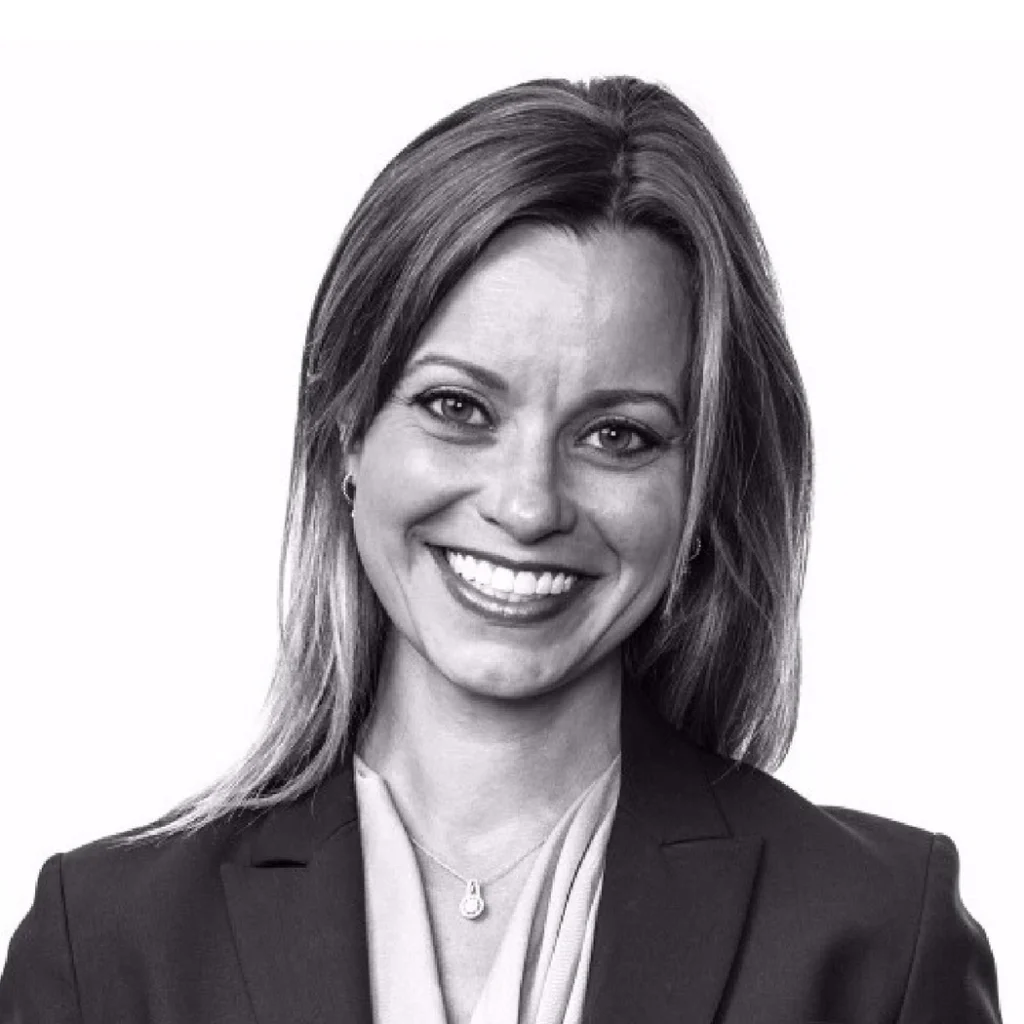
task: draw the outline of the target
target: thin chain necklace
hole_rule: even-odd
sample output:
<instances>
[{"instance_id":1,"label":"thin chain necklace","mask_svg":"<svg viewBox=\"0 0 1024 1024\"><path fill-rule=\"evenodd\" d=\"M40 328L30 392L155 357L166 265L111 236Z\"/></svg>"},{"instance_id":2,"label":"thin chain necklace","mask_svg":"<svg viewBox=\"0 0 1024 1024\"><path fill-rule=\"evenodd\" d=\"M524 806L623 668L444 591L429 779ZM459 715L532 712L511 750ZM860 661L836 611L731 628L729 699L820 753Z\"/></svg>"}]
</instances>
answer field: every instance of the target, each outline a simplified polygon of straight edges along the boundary
<instances>
[{"instance_id":1,"label":"thin chain necklace","mask_svg":"<svg viewBox=\"0 0 1024 1024\"><path fill-rule=\"evenodd\" d=\"M467 886L459 904L459 912L466 920L475 920L483 914L486 908L482 887L495 883L504 877L544 844L551 833L549 832L535 844L498 872L485 879L467 877L458 872L438 857L414 837L409 835L411 842L440 867Z\"/></svg>"}]
</instances>

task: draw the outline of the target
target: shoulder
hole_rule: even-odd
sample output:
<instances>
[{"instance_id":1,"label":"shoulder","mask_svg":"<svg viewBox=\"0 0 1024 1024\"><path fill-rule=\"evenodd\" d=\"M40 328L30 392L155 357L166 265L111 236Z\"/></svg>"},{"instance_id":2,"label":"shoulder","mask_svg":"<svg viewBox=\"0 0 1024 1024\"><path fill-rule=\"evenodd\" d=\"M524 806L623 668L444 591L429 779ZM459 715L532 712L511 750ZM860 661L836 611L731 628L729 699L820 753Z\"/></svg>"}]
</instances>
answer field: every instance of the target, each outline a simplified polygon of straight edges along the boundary
<instances>
[{"instance_id":1,"label":"shoulder","mask_svg":"<svg viewBox=\"0 0 1024 1024\"><path fill-rule=\"evenodd\" d=\"M790 787L762 771L701 752L711 790L734 837L760 836L762 844L760 911L824 945L839 934L903 961L907 972L913 969L912 957L928 956L930 951L941 950L940 956L930 958L928 969L944 959L960 964L973 959L982 973L990 972L991 957L984 932L964 906L959 894L959 854L951 837L859 809L813 804Z\"/></svg>"},{"instance_id":2,"label":"shoulder","mask_svg":"<svg viewBox=\"0 0 1024 1024\"><path fill-rule=\"evenodd\" d=\"M927 852L934 834L928 830L863 810L813 803L787 784L760 769L701 750L701 757L708 783L723 815L737 834L759 833L779 839L789 836L800 845L821 843L870 856L874 853L886 856L907 850L913 858Z\"/></svg>"},{"instance_id":3,"label":"shoulder","mask_svg":"<svg viewBox=\"0 0 1024 1024\"><path fill-rule=\"evenodd\" d=\"M801 899L821 899L835 906L869 901L883 912L913 913L914 891L920 896L934 839L932 832L864 811L815 804L773 776L753 766L718 755L671 727L648 703L638 700L623 700L623 776L628 808L637 807L653 821L667 823L658 834L692 838L697 834L749 841L759 848L759 878L763 893L797 905Z\"/></svg>"},{"instance_id":4,"label":"shoulder","mask_svg":"<svg viewBox=\"0 0 1024 1024\"><path fill-rule=\"evenodd\" d=\"M92 924L109 932L112 921L123 939L137 928L151 935L155 918L168 922L187 921L191 924L222 909L225 868L244 868L279 862L304 863L318 844L347 822L354 813L355 803L348 767L340 765L317 784L290 800L283 800L261 810L241 808L192 830L146 837L154 825L103 838L51 858L44 870L53 890L58 882L70 927L88 941L92 937Z\"/></svg>"},{"instance_id":5,"label":"shoulder","mask_svg":"<svg viewBox=\"0 0 1024 1024\"><path fill-rule=\"evenodd\" d=\"M237 856L252 819L238 818L208 825L191 834L172 835L157 841L124 842L130 834L106 837L48 859L41 867L31 907L12 937L0 981L0 1020L51 1021L122 1019L124 1000L131 1000L138 977L125 964L174 964L176 976L198 980L223 969L223 950L229 949L221 891L220 866L224 860Z\"/></svg>"},{"instance_id":6,"label":"shoulder","mask_svg":"<svg viewBox=\"0 0 1024 1024\"><path fill-rule=\"evenodd\" d=\"M54 857L59 863L66 900L85 899L110 907L151 906L155 897L171 902L212 885L219 885L220 867L224 862L244 855L254 825L261 820L257 815L247 812L226 817L191 831L150 838L139 838L144 828L103 837Z\"/></svg>"},{"instance_id":7,"label":"shoulder","mask_svg":"<svg viewBox=\"0 0 1024 1024\"><path fill-rule=\"evenodd\" d=\"M803 885L846 886L853 896L873 894L876 899L892 892L921 894L936 844L949 844L948 838L919 827L859 809L814 804L785 783L756 768L703 752L702 757L710 789L733 836L762 836L765 842L764 854L769 870L799 875Z\"/></svg>"},{"instance_id":8,"label":"shoulder","mask_svg":"<svg viewBox=\"0 0 1024 1024\"><path fill-rule=\"evenodd\" d=\"M763 845L757 899L749 929L769 948L780 934L790 937L786 947L804 963L822 962L821 970L851 960L848 969L901 979L902 1020L947 1019L992 1022L998 1019L995 964L985 932L963 904L959 890L959 855L951 837L861 810L813 804L784 783L763 772L702 752L709 786L734 837L759 836Z\"/></svg>"},{"instance_id":9,"label":"shoulder","mask_svg":"<svg viewBox=\"0 0 1024 1024\"><path fill-rule=\"evenodd\" d=\"M166 934L199 926L221 905L221 864L243 855L256 817L248 814L218 820L191 833L179 833L152 839L135 838L142 829L101 838L49 858L41 870L32 912L58 915L63 922L72 947L100 953L110 944L137 948L152 943L157 933Z\"/></svg>"}]
</instances>

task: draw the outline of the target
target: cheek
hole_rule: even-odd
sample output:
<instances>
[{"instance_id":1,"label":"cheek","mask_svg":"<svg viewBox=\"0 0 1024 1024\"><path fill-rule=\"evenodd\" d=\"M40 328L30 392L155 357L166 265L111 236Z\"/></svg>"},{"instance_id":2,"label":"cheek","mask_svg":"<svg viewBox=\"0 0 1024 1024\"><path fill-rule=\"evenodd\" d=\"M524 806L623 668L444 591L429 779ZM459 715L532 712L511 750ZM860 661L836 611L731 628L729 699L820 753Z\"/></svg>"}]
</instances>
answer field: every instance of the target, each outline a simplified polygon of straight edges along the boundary
<instances>
[{"instance_id":1,"label":"cheek","mask_svg":"<svg viewBox=\"0 0 1024 1024\"><path fill-rule=\"evenodd\" d=\"M423 450L411 444L385 450L363 471L363 496L375 507L375 511L388 518L405 515L415 515L419 507L429 505L439 490L443 490L446 477Z\"/></svg>"},{"instance_id":2,"label":"cheek","mask_svg":"<svg viewBox=\"0 0 1024 1024\"><path fill-rule=\"evenodd\" d=\"M357 533L367 542L372 534L405 532L445 507L461 494L466 473L459 457L461 450L439 444L413 425L396 422L382 415L366 437L362 448L357 484Z\"/></svg>"},{"instance_id":3,"label":"cheek","mask_svg":"<svg viewBox=\"0 0 1024 1024\"><path fill-rule=\"evenodd\" d=\"M618 490L595 513L595 518L607 544L616 551L622 572L639 578L637 586L650 585L660 591L667 581L673 565L682 530L683 496L680 487L671 479L655 479Z\"/></svg>"}]
</instances>

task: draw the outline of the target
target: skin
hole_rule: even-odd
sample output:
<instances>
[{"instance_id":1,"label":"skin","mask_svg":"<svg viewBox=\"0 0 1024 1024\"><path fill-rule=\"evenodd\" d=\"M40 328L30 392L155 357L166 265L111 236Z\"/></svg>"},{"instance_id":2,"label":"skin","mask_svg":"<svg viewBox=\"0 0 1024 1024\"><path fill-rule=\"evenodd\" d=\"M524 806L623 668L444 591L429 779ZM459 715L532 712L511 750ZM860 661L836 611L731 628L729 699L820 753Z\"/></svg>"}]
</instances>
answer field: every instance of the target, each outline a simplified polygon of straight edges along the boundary
<instances>
[{"instance_id":1,"label":"skin","mask_svg":"<svg viewBox=\"0 0 1024 1024\"><path fill-rule=\"evenodd\" d=\"M681 536L685 461L681 383L688 355L689 307L680 257L670 245L650 232L603 230L585 240L545 226L516 226L496 239L427 324L397 388L347 462L356 482L354 526L360 559L392 623L373 714L361 740L360 755L385 778L408 830L448 863L480 878L496 871L545 835L564 810L618 753L622 643L647 616L666 587ZM438 548L468 549L511 560L576 569L582 578L573 600L549 620L516 627L484 618L453 599L434 552ZM489 892L486 917L470 924L451 912L462 884L427 861L422 862L444 992L453 1021L468 1020L531 860ZM625 389L656 393L663 401L622 397L602 406L596 396ZM486 383L453 360L502 379Z\"/></svg>"}]
</instances>

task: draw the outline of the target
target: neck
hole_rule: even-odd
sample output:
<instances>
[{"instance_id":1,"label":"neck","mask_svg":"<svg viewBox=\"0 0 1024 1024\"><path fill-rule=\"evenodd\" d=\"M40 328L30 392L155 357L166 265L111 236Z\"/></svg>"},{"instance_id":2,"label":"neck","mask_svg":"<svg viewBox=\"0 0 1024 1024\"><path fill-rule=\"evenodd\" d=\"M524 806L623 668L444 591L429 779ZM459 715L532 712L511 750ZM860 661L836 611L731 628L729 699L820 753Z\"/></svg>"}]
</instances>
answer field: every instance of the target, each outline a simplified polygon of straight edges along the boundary
<instances>
[{"instance_id":1,"label":"neck","mask_svg":"<svg viewBox=\"0 0 1024 1024\"><path fill-rule=\"evenodd\" d=\"M360 741L360 756L386 780L398 811L410 832L432 850L482 861L508 856L510 848L526 847L544 835L578 796L609 765L619 751L621 668L617 654L577 679L549 693L511 699L482 696L450 682L405 649L389 644L382 668L373 712Z\"/></svg>"}]
</instances>

